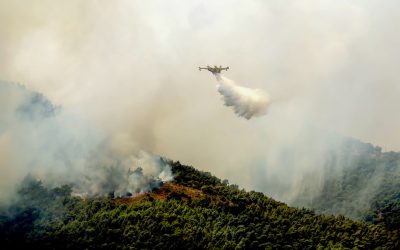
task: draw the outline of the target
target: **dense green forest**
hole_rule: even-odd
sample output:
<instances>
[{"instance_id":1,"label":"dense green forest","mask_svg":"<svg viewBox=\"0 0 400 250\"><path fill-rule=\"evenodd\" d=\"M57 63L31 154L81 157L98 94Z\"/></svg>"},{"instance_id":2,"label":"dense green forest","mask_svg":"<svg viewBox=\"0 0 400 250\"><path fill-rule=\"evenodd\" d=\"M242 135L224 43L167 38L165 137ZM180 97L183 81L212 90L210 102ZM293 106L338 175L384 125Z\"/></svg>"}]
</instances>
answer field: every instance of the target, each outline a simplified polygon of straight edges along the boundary
<instances>
[{"instance_id":1,"label":"dense green forest","mask_svg":"<svg viewBox=\"0 0 400 250\"><path fill-rule=\"evenodd\" d=\"M331 156L334 161L340 161L341 169L326 173L324 184L319 195L308 200L301 200L297 201L297 205L309 207L314 209L318 212L329 214L341 214L354 219L367 221L376 224L382 224L391 229L400 229L400 152L382 152L381 148L352 139L348 139L340 152L331 153Z\"/></svg>"},{"instance_id":2,"label":"dense green forest","mask_svg":"<svg viewBox=\"0 0 400 250\"><path fill-rule=\"evenodd\" d=\"M39 181L31 177L27 177L18 191L18 198L12 205L1 208L0 223L0 237L3 249L24 247L30 249L187 249L324 249L328 248L347 249L394 249L400 247L398 232L389 230L382 225L374 225L350 220L343 216L319 215L308 209L291 208L258 192L241 190L235 185L229 185L227 180L222 181L208 173L202 172L190 167L182 165L178 162L170 162L175 178L173 182L166 183L159 189L129 198L96 198L84 199L71 195L71 187L65 186L54 188L47 188Z\"/></svg>"}]
</instances>

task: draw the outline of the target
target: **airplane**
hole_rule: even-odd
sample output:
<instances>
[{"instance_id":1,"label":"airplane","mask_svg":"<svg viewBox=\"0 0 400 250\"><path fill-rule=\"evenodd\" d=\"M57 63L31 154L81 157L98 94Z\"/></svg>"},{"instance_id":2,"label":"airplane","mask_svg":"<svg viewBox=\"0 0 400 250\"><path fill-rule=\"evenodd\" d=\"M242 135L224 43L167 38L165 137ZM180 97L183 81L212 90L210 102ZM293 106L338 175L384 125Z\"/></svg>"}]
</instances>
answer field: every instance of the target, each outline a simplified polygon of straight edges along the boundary
<instances>
[{"instance_id":1,"label":"airplane","mask_svg":"<svg viewBox=\"0 0 400 250\"><path fill-rule=\"evenodd\" d=\"M213 66L215 67L212 67L208 65L205 67L199 67L200 72L203 69L207 70L213 73L213 74L217 74L221 73L222 70L226 70L226 72L229 68L230 67L225 67L219 66L219 67L215 65Z\"/></svg>"}]
</instances>

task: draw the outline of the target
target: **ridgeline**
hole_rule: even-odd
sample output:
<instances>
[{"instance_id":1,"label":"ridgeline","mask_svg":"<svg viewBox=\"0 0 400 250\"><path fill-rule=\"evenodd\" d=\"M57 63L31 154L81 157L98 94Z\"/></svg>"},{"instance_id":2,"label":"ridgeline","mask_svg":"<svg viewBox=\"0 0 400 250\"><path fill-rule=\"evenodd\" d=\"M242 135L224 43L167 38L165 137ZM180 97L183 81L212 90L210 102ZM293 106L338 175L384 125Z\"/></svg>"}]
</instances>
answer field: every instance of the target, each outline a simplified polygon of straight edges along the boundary
<instances>
[{"instance_id":1,"label":"ridgeline","mask_svg":"<svg viewBox=\"0 0 400 250\"><path fill-rule=\"evenodd\" d=\"M174 181L166 183L159 189L130 198L96 198L84 199L71 195L71 187L66 186L50 189L43 186L41 182L27 177L18 192L19 198L12 205L1 209L0 222L0 237L3 249L19 248L34 249L328 249L395 249L400 247L398 231L391 231L383 225L375 225L348 219L343 216L319 215L308 209L293 208L269 198L258 192L241 190L235 185L229 185L228 181L222 181L208 173L199 171L192 167L182 165L178 162L170 162L175 177Z\"/></svg>"}]
</instances>

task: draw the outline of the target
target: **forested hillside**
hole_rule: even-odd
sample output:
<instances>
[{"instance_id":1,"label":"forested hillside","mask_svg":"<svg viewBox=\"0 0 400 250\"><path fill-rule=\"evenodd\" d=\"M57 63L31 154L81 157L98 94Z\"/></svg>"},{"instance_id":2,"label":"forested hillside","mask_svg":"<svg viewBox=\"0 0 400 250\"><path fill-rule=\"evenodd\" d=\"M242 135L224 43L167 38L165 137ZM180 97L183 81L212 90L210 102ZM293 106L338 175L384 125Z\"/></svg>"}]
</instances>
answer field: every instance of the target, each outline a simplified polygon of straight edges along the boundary
<instances>
[{"instance_id":1,"label":"forested hillside","mask_svg":"<svg viewBox=\"0 0 400 250\"><path fill-rule=\"evenodd\" d=\"M333 159L341 159L341 169L338 171L332 171L326 174L324 184L319 195L310 199L299 199L297 205L309 207L314 209L318 212L329 214L341 214L354 219L363 220L377 224L383 224L391 229L400 229L400 153L396 152L382 152L380 148L348 138L346 145L340 153L332 154ZM307 196L306 192L302 195Z\"/></svg>"},{"instance_id":2,"label":"forested hillside","mask_svg":"<svg viewBox=\"0 0 400 250\"><path fill-rule=\"evenodd\" d=\"M399 246L399 238L397 234L388 230L382 225L375 225L353 221L342 216L332 216L316 215L312 210L293 208L253 191L246 192L233 185L229 185L227 181L222 181L208 173L198 171L192 167L182 165L178 162L170 162L175 177L174 181L166 183L159 189L150 192L137 195L132 198L90 198L84 199L71 195L71 187L46 188L41 182L30 177L26 178L19 190L18 199L10 206L1 208L0 225L0 236L3 248L7 249L20 247L46 249L207 249L312 249L319 248L394 249Z\"/></svg>"}]
</instances>

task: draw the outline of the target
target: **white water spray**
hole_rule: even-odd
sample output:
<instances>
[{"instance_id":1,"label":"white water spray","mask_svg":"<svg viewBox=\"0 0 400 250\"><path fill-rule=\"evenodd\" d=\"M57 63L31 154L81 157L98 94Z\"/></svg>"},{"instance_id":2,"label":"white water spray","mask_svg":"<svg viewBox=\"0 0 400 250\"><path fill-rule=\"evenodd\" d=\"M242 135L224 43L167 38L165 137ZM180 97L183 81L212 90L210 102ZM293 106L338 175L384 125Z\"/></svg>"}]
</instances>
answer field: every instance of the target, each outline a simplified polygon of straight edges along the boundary
<instances>
[{"instance_id":1,"label":"white water spray","mask_svg":"<svg viewBox=\"0 0 400 250\"><path fill-rule=\"evenodd\" d=\"M222 95L224 102L225 106L230 106L239 117L243 117L250 120L253 116L256 117L262 116L266 114L270 101L267 93L259 89L252 89L240 86L239 86L233 81L219 74L214 74L216 77L219 83L217 87L218 92Z\"/></svg>"}]
</instances>

